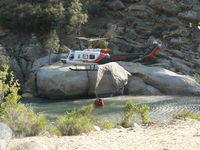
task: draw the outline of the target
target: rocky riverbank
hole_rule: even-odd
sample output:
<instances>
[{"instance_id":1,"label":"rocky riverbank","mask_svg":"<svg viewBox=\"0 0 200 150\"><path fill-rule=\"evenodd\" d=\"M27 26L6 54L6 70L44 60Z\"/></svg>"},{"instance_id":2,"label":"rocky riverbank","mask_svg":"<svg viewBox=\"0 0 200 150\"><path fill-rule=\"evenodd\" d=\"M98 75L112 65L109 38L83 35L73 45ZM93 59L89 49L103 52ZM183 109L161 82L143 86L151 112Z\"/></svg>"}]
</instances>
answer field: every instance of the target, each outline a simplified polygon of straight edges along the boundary
<instances>
[{"instance_id":1,"label":"rocky riverbank","mask_svg":"<svg viewBox=\"0 0 200 150\"><path fill-rule=\"evenodd\" d=\"M200 123L199 121L187 119L186 121L180 120L173 121L168 124L158 124L148 127L140 126L136 126L128 129L122 128L118 128L109 130L105 130L92 132L88 134L84 134L77 136L55 137L31 137L19 139L12 139L9 143L8 150L49 150L64 150L68 149L73 150L77 149L80 150L117 150L115 149L122 150L147 150L145 149L152 150L186 150L190 149L194 150L198 150L200 145Z\"/></svg>"},{"instance_id":2,"label":"rocky riverbank","mask_svg":"<svg viewBox=\"0 0 200 150\"><path fill-rule=\"evenodd\" d=\"M72 71L68 68L73 67L73 66L62 64L59 62L49 66L45 66L39 69L36 75L36 80L38 91L40 96L44 97L53 98L66 98L72 96L93 95L116 94L122 94L149 95L159 95L163 94L176 95L200 95L200 84L192 78L188 76L177 74L171 71L164 69L160 67L148 67L140 64L128 62L110 63L104 65L100 65L98 71L88 71L90 72L83 71L75 72L77 71Z\"/></svg>"}]
</instances>

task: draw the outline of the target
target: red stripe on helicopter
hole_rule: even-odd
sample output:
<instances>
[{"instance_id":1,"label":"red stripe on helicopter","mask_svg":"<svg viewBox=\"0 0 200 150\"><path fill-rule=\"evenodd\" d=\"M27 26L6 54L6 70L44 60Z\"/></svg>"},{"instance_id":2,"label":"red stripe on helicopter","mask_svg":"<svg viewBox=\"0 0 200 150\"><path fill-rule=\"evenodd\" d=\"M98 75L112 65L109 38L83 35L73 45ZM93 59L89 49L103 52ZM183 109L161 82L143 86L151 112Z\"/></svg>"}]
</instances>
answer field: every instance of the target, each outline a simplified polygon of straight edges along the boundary
<instances>
[{"instance_id":1,"label":"red stripe on helicopter","mask_svg":"<svg viewBox=\"0 0 200 150\"><path fill-rule=\"evenodd\" d=\"M157 49L158 51L161 46L159 45L155 48L154 49L149 55L145 56L144 57L144 58L151 57L157 52Z\"/></svg>"},{"instance_id":2,"label":"red stripe on helicopter","mask_svg":"<svg viewBox=\"0 0 200 150\"><path fill-rule=\"evenodd\" d=\"M111 60L123 60L128 58L124 56L119 56L117 57L112 57Z\"/></svg>"}]
</instances>

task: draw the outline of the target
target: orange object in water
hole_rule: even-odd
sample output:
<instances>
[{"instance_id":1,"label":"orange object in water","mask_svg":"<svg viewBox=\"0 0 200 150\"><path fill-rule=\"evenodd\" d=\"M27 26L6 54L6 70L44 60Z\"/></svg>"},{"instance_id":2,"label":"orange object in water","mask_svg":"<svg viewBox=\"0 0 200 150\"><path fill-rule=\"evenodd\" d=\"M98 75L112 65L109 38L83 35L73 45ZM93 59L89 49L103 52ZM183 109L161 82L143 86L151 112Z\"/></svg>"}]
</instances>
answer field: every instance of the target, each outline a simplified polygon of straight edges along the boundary
<instances>
[{"instance_id":1,"label":"orange object in water","mask_svg":"<svg viewBox=\"0 0 200 150\"><path fill-rule=\"evenodd\" d=\"M102 99L101 98L97 98L94 103L95 106L98 107L103 107L104 105L104 103Z\"/></svg>"}]
</instances>

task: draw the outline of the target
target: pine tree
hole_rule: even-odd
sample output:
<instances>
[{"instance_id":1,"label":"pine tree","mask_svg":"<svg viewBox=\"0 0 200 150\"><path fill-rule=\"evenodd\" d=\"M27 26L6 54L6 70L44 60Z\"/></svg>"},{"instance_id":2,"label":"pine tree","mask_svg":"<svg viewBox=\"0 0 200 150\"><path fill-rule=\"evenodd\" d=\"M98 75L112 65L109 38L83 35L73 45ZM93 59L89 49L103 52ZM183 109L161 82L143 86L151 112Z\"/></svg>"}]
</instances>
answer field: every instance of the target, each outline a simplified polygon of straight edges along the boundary
<instances>
[{"instance_id":1,"label":"pine tree","mask_svg":"<svg viewBox=\"0 0 200 150\"><path fill-rule=\"evenodd\" d=\"M69 12L71 16L70 20L70 24L73 28L75 30L76 36L80 36L81 34L81 26L86 23L88 19L88 15L85 13L83 13L82 4L79 0L74 0L71 2L71 6L69 8ZM79 44L81 48L80 42L79 40Z\"/></svg>"}]
</instances>

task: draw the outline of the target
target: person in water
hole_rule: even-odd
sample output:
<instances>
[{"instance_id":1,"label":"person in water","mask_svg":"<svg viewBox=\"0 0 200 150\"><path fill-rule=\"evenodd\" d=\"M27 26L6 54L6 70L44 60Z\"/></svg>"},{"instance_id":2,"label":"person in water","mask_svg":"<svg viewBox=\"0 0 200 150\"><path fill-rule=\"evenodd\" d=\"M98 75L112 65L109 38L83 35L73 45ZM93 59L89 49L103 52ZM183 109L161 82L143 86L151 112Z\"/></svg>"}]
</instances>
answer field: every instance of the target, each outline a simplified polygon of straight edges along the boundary
<instances>
[{"instance_id":1,"label":"person in water","mask_svg":"<svg viewBox=\"0 0 200 150\"><path fill-rule=\"evenodd\" d=\"M97 98L94 103L95 106L98 107L103 107L104 105L104 103L102 99L101 98Z\"/></svg>"}]
</instances>

